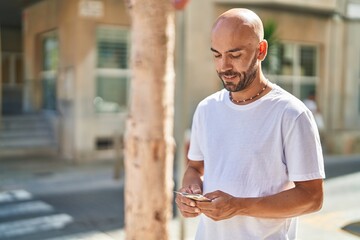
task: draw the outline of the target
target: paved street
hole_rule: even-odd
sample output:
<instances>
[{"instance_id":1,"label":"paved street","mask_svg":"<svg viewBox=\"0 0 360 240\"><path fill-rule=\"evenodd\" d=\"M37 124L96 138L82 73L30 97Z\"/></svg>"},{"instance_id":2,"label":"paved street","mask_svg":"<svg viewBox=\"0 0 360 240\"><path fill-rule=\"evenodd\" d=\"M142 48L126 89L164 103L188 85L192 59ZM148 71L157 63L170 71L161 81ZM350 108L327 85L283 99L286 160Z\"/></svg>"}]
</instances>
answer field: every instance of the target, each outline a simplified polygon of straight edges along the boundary
<instances>
[{"instance_id":1,"label":"paved street","mask_svg":"<svg viewBox=\"0 0 360 240\"><path fill-rule=\"evenodd\" d=\"M122 228L124 223L123 218L123 179L113 180L113 163L108 162L77 165L58 162L54 160L40 159L21 159L1 160L0 181L0 239L22 240L59 239L115 239L110 235Z\"/></svg>"},{"instance_id":2,"label":"paved street","mask_svg":"<svg viewBox=\"0 0 360 240\"><path fill-rule=\"evenodd\" d=\"M118 180L113 179L114 163L107 161L98 163L72 164L54 159L40 158L16 158L10 159L2 157L0 161L0 240L73 240L77 239L92 240L105 240L124 239L123 177ZM343 240L360 239L359 237L341 230L346 224L360 220L360 206L357 201L360 197L360 156L338 157L326 157L326 164L327 178L325 184L325 203L321 212L300 217L299 240ZM192 239L198 219L191 219L185 221L187 239ZM171 239L179 239L179 218L171 222Z\"/></svg>"}]
</instances>

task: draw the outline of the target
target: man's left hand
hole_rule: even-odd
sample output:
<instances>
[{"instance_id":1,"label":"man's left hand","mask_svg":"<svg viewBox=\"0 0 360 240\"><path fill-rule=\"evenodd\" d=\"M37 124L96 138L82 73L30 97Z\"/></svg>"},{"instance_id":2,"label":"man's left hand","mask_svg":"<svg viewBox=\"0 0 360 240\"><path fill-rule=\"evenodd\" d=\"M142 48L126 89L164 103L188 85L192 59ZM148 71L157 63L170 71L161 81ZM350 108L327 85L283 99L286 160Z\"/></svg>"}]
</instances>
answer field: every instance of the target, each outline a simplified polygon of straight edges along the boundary
<instances>
[{"instance_id":1,"label":"man's left hand","mask_svg":"<svg viewBox=\"0 0 360 240\"><path fill-rule=\"evenodd\" d=\"M214 192L208 193L204 196L212 200L211 202L199 202L199 200L196 204L200 211L208 217L214 220L214 221L218 221L230 218L236 215L236 207L235 202L236 198L224 192L218 190Z\"/></svg>"}]
</instances>

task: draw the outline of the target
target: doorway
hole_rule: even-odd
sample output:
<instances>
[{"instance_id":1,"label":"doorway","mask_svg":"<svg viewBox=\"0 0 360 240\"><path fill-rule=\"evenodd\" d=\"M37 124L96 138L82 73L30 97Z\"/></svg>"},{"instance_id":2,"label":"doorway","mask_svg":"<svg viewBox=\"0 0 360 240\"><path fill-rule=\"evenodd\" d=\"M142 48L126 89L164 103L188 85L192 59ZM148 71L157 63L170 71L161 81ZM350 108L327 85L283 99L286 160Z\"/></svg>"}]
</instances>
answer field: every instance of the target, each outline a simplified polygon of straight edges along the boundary
<instances>
[{"instance_id":1,"label":"doorway","mask_svg":"<svg viewBox=\"0 0 360 240\"><path fill-rule=\"evenodd\" d=\"M56 112L57 108L57 93L56 95L57 87L58 70L59 56L59 45L57 33L56 31L52 31L42 35L40 39L41 39L41 60L40 73L42 92L42 110L49 112Z\"/></svg>"},{"instance_id":2,"label":"doorway","mask_svg":"<svg viewBox=\"0 0 360 240\"><path fill-rule=\"evenodd\" d=\"M22 54L17 52L2 52L1 56L2 92L2 115L14 115L21 114L22 110L23 83L23 63Z\"/></svg>"}]
</instances>

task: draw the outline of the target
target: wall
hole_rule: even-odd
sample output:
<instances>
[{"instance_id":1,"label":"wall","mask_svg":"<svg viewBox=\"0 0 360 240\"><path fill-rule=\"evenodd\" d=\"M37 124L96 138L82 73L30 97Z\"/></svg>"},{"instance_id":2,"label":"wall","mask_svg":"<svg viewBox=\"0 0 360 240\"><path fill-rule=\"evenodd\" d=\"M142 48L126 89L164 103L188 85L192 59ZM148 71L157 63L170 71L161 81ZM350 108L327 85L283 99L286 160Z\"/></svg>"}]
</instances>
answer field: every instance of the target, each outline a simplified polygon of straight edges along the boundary
<instances>
[{"instance_id":1,"label":"wall","mask_svg":"<svg viewBox=\"0 0 360 240\"><path fill-rule=\"evenodd\" d=\"M337 6L337 0L240 0L242 1L236 0L215 0L212 2L223 4L236 3L247 4L268 5L274 6L291 7L301 8L305 9L305 8L314 10L323 11L330 11L334 10Z\"/></svg>"},{"instance_id":2,"label":"wall","mask_svg":"<svg viewBox=\"0 0 360 240\"><path fill-rule=\"evenodd\" d=\"M305 13L301 10L295 11L288 11L283 8L277 8L261 7L266 2L275 2L273 1L262 1L255 5L251 0L252 5L247 5L250 1L236 1L237 5L232 1L217 1L200 0L190 2L189 8L186 10L185 49L185 65L186 95L185 104L188 110L186 118L190 126L191 116L197 103L207 95L220 89L221 85L214 68L212 56L210 50L210 33L212 25L219 14L233 7L247 7L256 11L263 20L272 19L278 23L278 36L283 40L313 43L319 45L321 58L325 59L328 53L325 46L329 28L329 21L323 14L309 13ZM320 68L320 84L324 81L325 73L324 68ZM325 7L334 7L332 3L328 3ZM201 15L198 13L201 8ZM320 105L325 104L322 101Z\"/></svg>"},{"instance_id":3,"label":"wall","mask_svg":"<svg viewBox=\"0 0 360 240\"><path fill-rule=\"evenodd\" d=\"M360 67L359 69L360 63L360 21L350 21L347 26L347 33L346 44L347 48L346 55L347 53L347 58L344 70L346 86L344 90L345 91L344 98L344 104L345 108L344 115L344 125L347 130L360 130Z\"/></svg>"},{"instance_id":4,"label":"wall","mask_svg":"<svg viewBox=\"0 0 360 240\"><path fill-rule=\"evenodd\" d=\"M218 15L226 9L235 6L247 6L255 10L264 19L275 19L279 24L279 35L281 39L319 44L320 52L320 75L318 99L320 107L324 114L328 130L329 147L336 152L355 152L358 135L353 133L359 130L357 95L359 80L353 77L359 72L353 70L358 67L359 45L358 21L349 24L341 16L345 8L344 4L334 0L300 1L281 1L265 1L197 0L190 3L184 12L177 14L183 23L180 29L178 21L177 52L177 67L175 126L182 126L175 130L177 142L182 140L183 130L191 126L192 115L198 102L208 95L220 89L221 85L214 68L210 46L210 33L212 25ZM58 124L61 153L63 157L79 161L114 157L114 150L100 151L95 149L95 142L97 137L111 137L117 132L122 132L125 114L95 114L92 103L95 92L95 67L96 63L95 34L96 26L103 24L130 26L129 19L122 0L103 0L104 8L104 16L97 18L87 18L79 16L79 0L44 0L32 6L25 11L23 28L24 42L25 74L27 82L25 107L27 111L41 110L41 93L39 88L40 50L37 40L40 34L54 29L58 30L60 42L60 64L58 74L59 116ZM346 134L339 140L334 140L339 133ZM347 140L351 144L344 144Z\"/></svg>"},{"instance_id":5,"label":"wall","mask_svg":"<svg viewBox=\"0 0 360 240\"><path fill-rule=\"evenodd\" d=\"M54 125L59 134L59 147L61 156L67 159L78 161L86 161L107 158L114 158L115 150L99 151L95 147L96 137L113 137L114 133L122 130L126 113L100 115L95 113L93 103L95 92L96 42L96 27L103 24L110 25L129 26L130 22L123 1L115 0L102 0L103 6L103 16L96 17L80 16L80 0L44 0L30 7L25 10L24 35L25 75L29 82L26 97L26 111L40 111L42 98L39 85L40 79L39 75L41 63L39 40L40 34L54 29L58 32L60 54L57 84L58 104L58 112Z\"/></svg>"},{"instance_id":6,"label":"wall","mask_svg":"<svg viewBox=\"0 0 360 240\"><path fill-rule=\"evenodd\" d=\"M21 41L22 37L21 33L21 29L15 28L10 28L2 27L1 30L1 38L2 43L1 46L1 50L4 52L18 52L18 53L22 52L22 43Z\"/></svg>"},{"instance_id":7,"label":"wall","mask_svg":"<svg viewBox=\"0 0 360 240\"><path fill-rule=\"evenodd\" d=\"M331 107L333 122L332 128L328 135L328 145L330 153L339 154L339 153L348 154L360 153L360 72L359 68L360 64L360 22L350 20L342 19L343 25L343 36L341 39L342 47L337 46L335 52L339 52L337 56L341 55L342 58L338 59L331 67L338 70L340 73L332 78L332 87L333 91L328 96L329 100L334 97L338 101L331 101L337 103L337 105ZM337 70L332 70L329 72L333 72ZM337 22L336 26L340 24Z\"/></svg>"},{"instance_id":8,"label":"wall","mask_svg":"<svg viewBox=\"0 0 360 240\"><path fill-rule=\"evenodd\" d=\"M360 152L360 127L359 108L360 74L358 70L360 46L359 42L359 21L348 21L345 16L346 12L347 1L331 0L304 1L278 0L198 0L191 2L185 14L186 18L185 41L185 87L186 95L184 117L188 122L187 126L191 126L191 118L196 104L206 96L220 89L221 85L216 75L212 62L212 58L209 50L210 44L210 31L213 23L217 16L226 10L233 7L247 7L257 12L263 20L274 19L278 24L278 35L281 40L315 44L320 48L319 61L318 104L325 118L326 132L325 148L332 154Z\"/></svg>"}]
</instances>

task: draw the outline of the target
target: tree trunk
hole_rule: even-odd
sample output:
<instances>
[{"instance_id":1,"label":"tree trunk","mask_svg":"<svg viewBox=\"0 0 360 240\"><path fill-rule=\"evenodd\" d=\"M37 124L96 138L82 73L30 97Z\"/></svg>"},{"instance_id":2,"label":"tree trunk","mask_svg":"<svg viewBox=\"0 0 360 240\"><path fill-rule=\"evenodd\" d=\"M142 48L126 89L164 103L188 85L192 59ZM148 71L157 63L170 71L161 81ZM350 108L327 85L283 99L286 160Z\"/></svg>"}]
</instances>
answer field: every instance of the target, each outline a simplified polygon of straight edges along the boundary
<instances>
[{"instance_id":1,"label":"tree trunk","mask_svg":"<svg viewBox=\"0 0 360 240\"><path fill-rule=\"evenodd\" d=\"M172 174L174 154L173 126L174 104L174 41L175 37L174 10L170 0L128 0L127 4L132 20L131 62L132 70L131 91L129 116L126 127L125 140L125 217L126 240L155 240L168 239L168 227L172 214L173 181Z\"/></svg>"}]
</instances>

